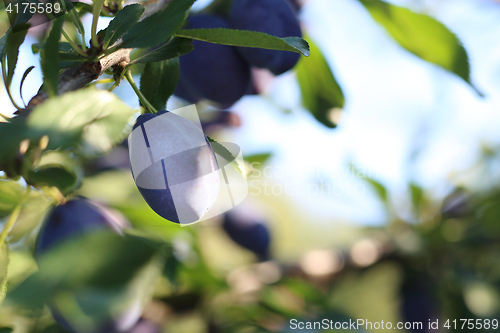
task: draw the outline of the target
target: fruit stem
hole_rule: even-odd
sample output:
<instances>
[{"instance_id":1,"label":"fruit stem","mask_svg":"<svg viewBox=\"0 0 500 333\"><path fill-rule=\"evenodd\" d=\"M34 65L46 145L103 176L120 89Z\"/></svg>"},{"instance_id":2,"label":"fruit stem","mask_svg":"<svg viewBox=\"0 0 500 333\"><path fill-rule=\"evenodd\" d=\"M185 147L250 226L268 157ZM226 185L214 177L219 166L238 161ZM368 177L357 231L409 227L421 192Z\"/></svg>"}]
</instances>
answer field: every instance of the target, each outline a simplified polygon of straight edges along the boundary
<instances>
[{"instance_id":1,"label":"fruit stem","mask_svg":"<svg viewBox=\"0 0 500 333\"><path fill-rule=\"evenodd\" d=\"M138 97L141 103L144 107L146 110L146 112L156 114L157 110L151 105L147 99L136 85L133 79L132 75L130 71L125 72L125 77L134 90Z\"/></svg>"}]
</instances>

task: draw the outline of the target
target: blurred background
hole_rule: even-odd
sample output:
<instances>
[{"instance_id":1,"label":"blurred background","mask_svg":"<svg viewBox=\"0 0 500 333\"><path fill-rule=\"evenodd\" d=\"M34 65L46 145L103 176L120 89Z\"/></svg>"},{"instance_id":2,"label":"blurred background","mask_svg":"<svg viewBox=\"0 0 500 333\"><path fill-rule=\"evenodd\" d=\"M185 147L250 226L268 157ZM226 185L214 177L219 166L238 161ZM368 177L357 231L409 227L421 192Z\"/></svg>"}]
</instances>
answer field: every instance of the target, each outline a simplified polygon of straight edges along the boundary
<instances>
[{"instance_id":1,"label":"blurred background","mask_svg":"<svg viewBox=\"0 0 500 333\"><path fill-rule=\"evenodd\" d=\"M130 332L293 332L290 319L306 322L326 319L341 322L360 319L373 322L423 322L423 330L392 327L399 332L431 331L427 322L439 320L439 331L466 331L467 327L443 327L447 320L480 319L484 323L500 318L500 118L500 2L491 0L393 0L389 2L430 16L442 22L460 39L469 56L472 86L461 78L404 50L372 17L360 2L352 0L299 0L299 16L307 37L322 53L343 92L345 105L329 109L328 118L337 127L328 129L304 105L296 70L276 77L261 69L254 72L260 95L246 96L224 113L202 103L197 106L207 134L216 140L238 143L247 161L249 194L244 203L228 214L184 228L158 217L141 198L130 173L127 148L121 144L108 154L85 164L81 186L75 193L114 208L140 232L152 234L172 244L176 264L155 280L138 329ZM7 283L9 291L24 282L37 268L31 252L38 228L52 202L37 193L32 194L11 233ZM14 332L64 332L46 309L29 312L7 302L0 307L0 326L15 327ZM20 50L19 70L12 85L19 86L24 68L35 65L23 89L25 99L35 95L42 82L37 55L32 55L31 46L43 32L43 25L32 30ZM139 104L129 85L124 84L113 91L135 109ZM0 92L0 111L8 116L14 112L3 88ZM9 29L5 10L1 11L0 34ZM174 96L167 104L170 110L186 104ZM198 0L193 10L203 10L211 1ZM361 326L355 331L372 332L378 329ZM490 331L494 328L485 325L473 331ZM105 28L110 21L103 17L98 23ZM3 192L0 199L8 202L10 193ZM329 331L314 329L301 332ZM92 21L84 17L85 25Z\"/></svg>"}]
</instances>

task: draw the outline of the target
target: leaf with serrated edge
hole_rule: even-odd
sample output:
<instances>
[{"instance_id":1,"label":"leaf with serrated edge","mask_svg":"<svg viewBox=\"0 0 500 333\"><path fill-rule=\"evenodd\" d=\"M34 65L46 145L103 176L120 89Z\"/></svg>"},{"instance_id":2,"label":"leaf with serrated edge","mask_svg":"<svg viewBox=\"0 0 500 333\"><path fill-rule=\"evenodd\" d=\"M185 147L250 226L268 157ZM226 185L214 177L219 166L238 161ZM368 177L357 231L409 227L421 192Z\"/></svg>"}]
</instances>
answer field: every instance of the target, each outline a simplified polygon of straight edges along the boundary
<instances>
[{"instance_id":1,"label":"leaf with serrated edge","mask_svg":"<svg viewBox=\"0 0 500 333\"><path fill-rule=\"evenodd\" d=\"M124 37L120 47L154 47L163 43L172 37L175 32L181 28L184 21L191 6L195 0L173 0L167 7L159 11L134 25L130 28L128 33Z\"/></svg>"},{"instance_id":2,"label":"leaf with serrated edge","mask_svg":"<svg viewBox=\"0 0 500 333\"><path fill-rule=\"evenodd\" d=\"M28 31L27 29L16 32L9 31L6 42L5 51L7 58L8 69L7 76L5 84L9 87L11 83L14 73L18 58L19 51L20 47L24 40ZM24 24L22 25L27 27L29 26Z\"/></svg>"},{"instance_id":3,"label":"leaf with serrated edge","mask_svg":"<svg viewBox=\"0 0 500 333\"><path fill-rule=\"evenodd\" d=\"M176 33L175 36L194 39L207 42L242 47L250 47L274 50L289 51L303 54L305 56L310 56L309 44L303 39L299 37L291 37L281 38L269 35L261 32L242 30L238 30L222 28L214 28L212 29L191 29L181 30Z\"/></svg>"},{"instance_id":4,"label":"leaf with serrated edge","mask_svg":"<svg viewBox=\"0 0 500 333\"><path fill-rule=\"evenodd\" d=\"M140 90L149 102L158 110L162 110L166 109L166 103L169 97L173 94L180 76L179 61L176 57L175 59L173 59L157 62L150 62L145 65L140 82Z\"/></svg>"},{"instance_id":5,"label":"leaf with serrated edge","mask_svg":"<svg viewBox=\"0 0 500 333\"><path fill-rule=\"evenodd\" d=\"M106 31L106 35L104 41L104 47L107 47L108 45L112 45L129 30L131 26L137 22L144 13L144 7L138 4L133 4L126 6L116 14L115 18L111 21Z\"/></svg>"},{"instance_id":6,"label":"leaf with serrated edge","mask_svg":"<svg viewBox=\"0 0 500 333\"><path fill-rule=\"evenodd\" d=\"M191 44L192 40L184 38L174 38L164 45L157 48L130 62L130 65L138 63L144 63L160 61L175 58L190 52L195 48Z\"/></svg>"},{"instance_id":7,"label":"leaf with serrated edge","mask_svg":"<svg viewBox=\"0 0 500 333\"><path fill-rule=\"evenodd\" d=\"M42 70L44 78L44 88L51 97L57 95L58 89L59 61L59 41L61 33L62 25L64 21L64 17L59 17L58 19L54 20L52 28L44 46L43 50L44 54L42 64Z\"/></svg>"}]
</instances>

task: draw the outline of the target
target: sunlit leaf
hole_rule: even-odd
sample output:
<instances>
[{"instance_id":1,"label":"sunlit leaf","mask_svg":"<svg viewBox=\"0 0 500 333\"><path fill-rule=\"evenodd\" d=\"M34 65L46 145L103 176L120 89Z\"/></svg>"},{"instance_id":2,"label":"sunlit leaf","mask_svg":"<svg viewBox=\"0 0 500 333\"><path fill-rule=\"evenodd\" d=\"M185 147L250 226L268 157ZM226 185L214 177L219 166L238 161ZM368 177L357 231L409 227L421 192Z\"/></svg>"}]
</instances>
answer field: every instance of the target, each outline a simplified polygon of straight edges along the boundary
<instances>
[{"instance_id":1,"label":"sunlit leaf","mask_svg":"<svg viewBox=\"0 0 500 333\"><path fill-rule=\"evenodd\" d=\"M470 84L475 89L471 84L470 77L469 59L466 51L458 37L453 33L443 24L433 18L423 14L416 13L406 8L397 6L378 0L359 0L365 7L376 21L385 28L388 33L405 49L426 61L433 63L457 75Z\"/></svg>"},{"instance_id":2,"label":"sunlit leaf","mask_svg":"<svg viewBox=\"0 0 500 333\"><path fill-rule=\"evenodd\" d=\"M302 94L303 105L308 109L317 120L327 127L333 128L337 125L331 114L336 110L341 110L344 106L344 96L342 90L335 77L330 67L318 47L308 39L311 50L311 55L307 58L302 57L297 66L297 76Z\"/></svg>"},{"instance_id":3,"label":"sunlit leaf","mask_svg":"<svg viewBox=\"0 0 500 333\"><path fill-rule=\"evenodd\" d=\"M127 34L123 36L123 40L119 47L154 47L163 43L172 37L175 32L180 29L186 17L188 11L195 0L173 0L167 7L146 18L132 26Z\"/></svg>"},{"instance_id":4,"label":"sunlit leaf","mask_svg":"<svg viewBox=\"0 0 500 333\"><path fill-rule=\"evenodd\" d=\"M303 39L299 37L291 37L281 38L269 35L261 32L242 30L237 30L222 28L215 28L211 29L187 29L178 31L175 35L179 37L189 38L212 43L243 47L247 47L260 48L274 50L289 51L303 54L305 57L309 56L310 52L308 43Z\"/></svg>"}]
</instances>

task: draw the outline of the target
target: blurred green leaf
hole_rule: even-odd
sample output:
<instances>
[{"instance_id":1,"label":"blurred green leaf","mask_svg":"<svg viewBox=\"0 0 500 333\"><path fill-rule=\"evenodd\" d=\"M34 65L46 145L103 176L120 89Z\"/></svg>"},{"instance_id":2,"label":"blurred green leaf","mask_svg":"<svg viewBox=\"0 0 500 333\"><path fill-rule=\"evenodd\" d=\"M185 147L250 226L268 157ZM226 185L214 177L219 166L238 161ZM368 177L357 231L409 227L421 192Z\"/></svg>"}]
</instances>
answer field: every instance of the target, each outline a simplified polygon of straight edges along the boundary
<instances>
[{"instance_id":1,"label":"blurred green leaf","mask_svg":"<svg viewBox=\"0 0 500 333\"><path fill-rule=\"evenodd\" d=\"M54 204L53 199L47 196L41 191L31 190L28 199L24 202L20 213L13 227L9 233L9 242L14 243L20 240L32 231L39 226L49 208Z\"/></svg>"},{"instance_id":2,"label":"blurred green leaf","mask_svg":"<svg viewBox=\"0 0 500 333\"><path fill-rule=\"evenodd\" d=\"M375 192L379 199L383 202L385 206L389 209L389 203L387 190L383 184L369 177L360 169L359 169L352 164L351 163L350 168L352 168L353 173L357 175L357 177L367 183Z\"/></svg>"},{"instance_id":3,"label":"blurred green leaf","mask_svg":"<svg viewBox=\"0 0 500 333\"><path fill-rule=\"evenodd\" d=\"M6 289L8 273L9 257L9 251L7 246L4 242L0 248L0 304L2 303L5 297L6 293ZM0 328L0 333L1 333L1 329Z\"/></svg>"},{"instance_id":4,"label":"blurred green leaf","mask_svg":"<svg viewBox=\"0 0 500 333\"><path fill-rule=\"evenodd\" d=\"M180 74L179 61L177 57L173 59L155 62L148 62L144 67L140 82L140 90L149 102L158 110L165 110L168 98L172 95L177 85Z\"/></svg>"},{"instance_id":5,"label":"blurred green leaf","mask_svg":"<svg viewBox=\"0 0 500 333\"><path fill-rule=\"evenodd\" d=\"M421 208L423 203L424 197L424 193L423 188L414 183L410 183L410 191L413 207L413 209L417 219L419 218Z\"/></svg>"},{"instance_id":6,"label":"blurred green leaf","mask_svg":"<svg viewBox=\"0 0 500 333\"><path fill-rule=\"evenodd\" d=\"M324 125L330 128L335 128L337 125L332 117L332 112L338 109L342 109L345 102L343 92L319 48L308 38L311 51L311 55L307 58L301 58L297 66L297 76L302 94L303 104L316 119Z\"/></svg>"},{"instance_id":7,"label":"blurred green leaf","mask_svg":"<svg viewBox=\"0 0 500 333\"><path fill-rule=\"evenodd\" d=\"M252 165L254 163L258 163L257 167L260 166L266 162L272 155L272 153L270 152L268 153L257 154L246 156L244 158L245 161Z\"/></svg>"},{"instance_id":8,"label":"blurred green leaf","mask_svg":"<svg viewBox=\"0 0 500 333\"><path fill-rule=\"evenodd\" d=\"M27 26L23 24L22 26L26 26L26 29L17 32L13 32L13 30L9 30L7 34L7 38L5 46L5 51L7 58L8 69L7 70L7 75L5 85L9 88L11 83L17 63L19 51L21 44L23 43L28 31Z\"/></svg>"},{"instance_id":9,"label":"blurred green leaf","mask_svg":"<svg viewBox=\"0 0 500 333\"><path fill-rule=\"evenodd\" d=\"M406 8L400 7L378 0L359 0L365 7L376 21L385 28L388 33L405 49L426 61L433 63L457 75L467 82L475 89L470 80L470 72L468 56L466 51L462 44L456 35L449 30L446 26L427 15L416 13Z\"/></svg>"},{"instance_id":10,"label":"blurred green leaf","mask_svg":"<svg viewBox=\"0 0 500 333\"><path fill-rule=\"evenodd\" d=\"M27 118L23 117L14 118L10 123L0 123L0 140L2 144L0 151L0 159L3 163L2 167L8 169L18 154L20 142L25 139L37 142L45 135L49 136L48 149L66 148L75 148L80 156L91 157L107 152L116 144L122 141L126 135L126 128L132 116L135 112L117 97L109 92L90 88L64 94L48 100L33 110Z\"/></svg>"},{"instance_id":11,"label":"blurred green leaf","mask_svg":"<svg viewBox=\"0 0 500 333\"><path fill-rule=\"evenodd\" d=\"M4 328L0 328L0 333L11 333L13 332L13 328L7 327L2 327Z\"/></svg>"},{"instance_id":12,"label":"blurred green leaf","mask_svg":"<svg viewBox=\"0 0 500 333\"><path fill-rule=\"evenodd\" d=\"M138 22L138 21L144 12L144 7L139 4L132 4L126 6L116 14L115 18L112 20L106 30L106 35L104 41L104 47L106 48L110 45L112 45L127 32L132 25Z\"/></svg>"},{"instance_id":13,"label":"blurred green leaf","mask_svg":"<svg viewBox=\"0 0 500 333\"><path fill-rule=\"evenodd\" d=\"M2 218L9 215L16 206L22 199L24 195L24 187L17 182L9 180L0 180L0 218Z\"/></svg>"},{"instance_id":14,"label":"blurred green leaf","mask_svg":"<svg viewBox=\"0 0 500 333\"><path fill-rule=\"evenodd\" d=\"M59 57L59 69L62 69L76 66L85 62L89 60L81 56L75 52L60 52L58 53Z\"/></svg>"},{"instance_id":15,"label":"blurred green leaf","mask_svg":"<svg viewBox=\"0 0 500 333\"><path fill-rule=\"evenodd\" d=\"M161 61L170 59L178 57L187 53L191 52L194 48L191 44L192 40L184 38L172 38L169 42L162 46L153 50L130 62L130 65L138 63L144 63Z\"/></svg>"},{"instance_id":16,"label":"blurred green leaf","mask_svg":"<svg viewBox=\"0 0 500 333\"><path fill-rule=\"evenodd\" d=\"M42 62L41 65L43 74L44 88L50 96L55 96L58 92L59 61L59 42L61 33L62 25L64 21L64 17L59 17L53 21L53 25L48 37L47 38L43 50Z\"/></svg>"},{"instance_id":17,"label":"blurred green leaf","mask_svg":"<svg viewBox=\"0 0 500 333\"><path fill-rule=\"evenodd\" d=\"M305 40L299 37L291 37L281 38L269 35L261 32L242 30L237 30L222 28L215 28L211 29L187 29L178 31L175 35L179 37L189 38L212 43L243 47L250 47L274 50L289 51L303 54L306 57L310 55L309 45Z\"/></svg>"},{"instance_id":18,"label":"blurred green leaf","mask_svg":"<svg viewBox=\"0 0 500 333\"><path fill-rule=\"evenodd\" d=\"M39 271L28 278L9 294L8 299L11 301L29 308L36 308L41 306L45 303L53 301L57 296L66 292L97 288L111 292L130 283L135 276L165 249L162 243L132 235L119 236L113 232L95 232L81 237L68 240L59 246L42 255L39 261Z\"/></svg>"},{"instance_id":19,"label":"blurred green leaf","mask_svg":"<svg viewBox=\"0 0 500 333\"><path fill-rule=\"evenodd\" d=\"M124 35L122 43L120 45L121 48L128 47L154 47L165 42L172 37L175 32L180 29L191 6L195 0L174 0L165 8L137 23L130 28L128 33Z\"/></svg>"},{"instance_id":20,"label":"blurred green leaf","mask_svg":"<svg viewBox=\"0 0 500 333\"><path fill-rule=\"evenodd\" d=\"M7 38L11 30L9 29L0 39L0 61L4 61L3 60L5 53L5 48L7 40Z\"/></svg>"},{"instance_id":21,"label":"blurred green leaf","mask_svg":"<svg viewBox=\"0 0 500 333\"><path fill-rule=\"evenodd\" d=\"M59 51L63 53L72 51L73 49L71 45L69 43L65 42L59 42ZM33 54L37 54L38 53L44 48L44 44L42 43L35 43L31 45L31 46Z\"/></svg>"},{"instance_id":22,"label":"blurred green leaf","mask_svg":"<svg viewBox=\"0 0 500 333\"><path fill-rule=\"evenodd\" d=\"M77 180L77 175L70 170L67 169L58 165L49 165L30 171L26 179L29 184L41 186L43 185L48 186L54 186L58 188L62 193L66 193L67 190L71 188L76 184Z\"/></svg>"}]
</instances>

